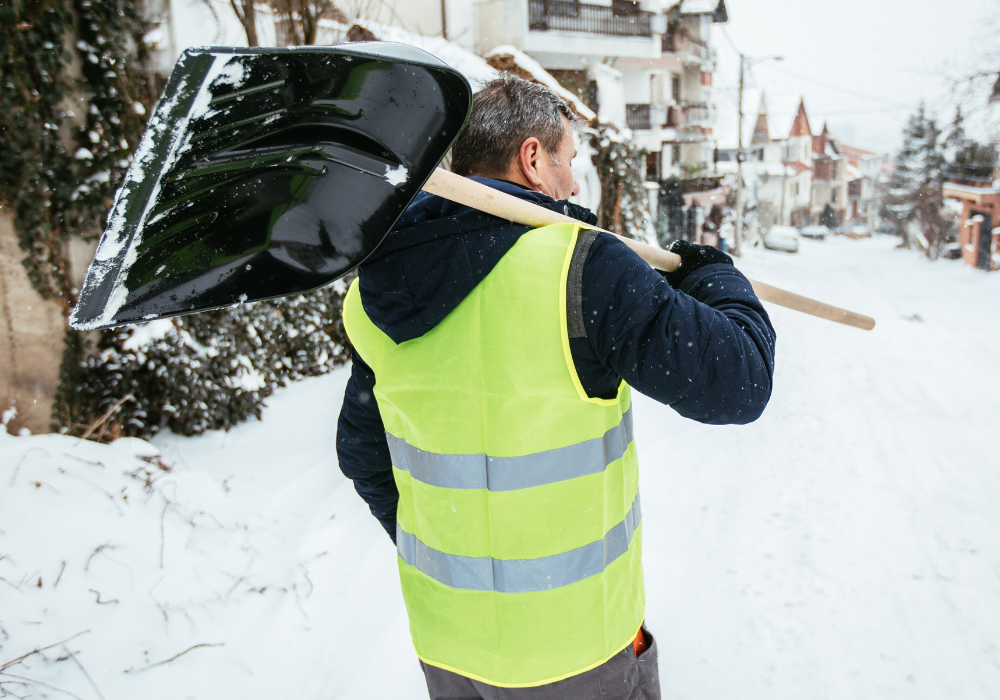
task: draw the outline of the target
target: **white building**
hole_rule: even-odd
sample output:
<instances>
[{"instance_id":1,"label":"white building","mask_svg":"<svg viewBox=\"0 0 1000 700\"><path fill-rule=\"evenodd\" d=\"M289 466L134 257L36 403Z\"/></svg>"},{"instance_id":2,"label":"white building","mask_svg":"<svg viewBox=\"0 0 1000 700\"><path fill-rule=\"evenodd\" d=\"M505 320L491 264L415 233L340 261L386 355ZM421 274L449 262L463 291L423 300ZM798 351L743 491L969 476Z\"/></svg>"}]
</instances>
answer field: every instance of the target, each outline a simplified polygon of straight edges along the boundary
<instances>
[{"instance_id":1,"label":"white building","mask_svg":"<svg viewBox=\"0 0 1000 700\"><path fill-rule=\"evenodd\" d=\"M407 0L405 12L391 18L391 24L427 33L433 23L450 40L483 56L500 46L511 47L526 54L597 112L601 121L630 129L636 143L650 151L646 172L650 179L703 175L710 167L714 145L710 137L716 110L712 102L712 85L716 59L710 31L712 24L729 21L725 0L466 0Z\"/></svg>"}]
</instances>

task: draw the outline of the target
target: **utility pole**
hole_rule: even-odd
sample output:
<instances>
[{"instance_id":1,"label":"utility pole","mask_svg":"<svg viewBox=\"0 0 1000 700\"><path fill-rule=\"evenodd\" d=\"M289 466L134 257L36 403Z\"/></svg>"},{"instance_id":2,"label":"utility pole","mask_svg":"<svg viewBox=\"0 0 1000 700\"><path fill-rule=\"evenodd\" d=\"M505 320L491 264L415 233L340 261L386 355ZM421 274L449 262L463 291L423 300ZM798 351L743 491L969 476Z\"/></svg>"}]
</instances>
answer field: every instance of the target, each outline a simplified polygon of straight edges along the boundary
<instances>
[{"instance_id":1,"label":"utility pole","mask_svg":"<svg viewBox=\"0 0 1000 700\"><path fill-rule=\"evenodd\" d=\"M744 217L742 166L747 157L743 149L742 135L743 113L742 109L743 99L745 69L748 62L745 55L741 53L739 57L740 61L739 93L738 100L738 139L737 162L737 213L736 230L734 236L734 256L739 257L741 253L742 230ZM770 56L758 59L749 62L751 68L758 63L769 60L782 61L783 56Z\"/></svg>"},{"instance_id":2,"label":"utility pole","mask_svg":"<svg viewBox=\"0 0 1000 700\"><path fill-rule=\"evenodd\" d=\"M744 86L744 75L745 57L741 53L739 57L740 63L739 90L738 101L738 134L737 167L736 226L734 236L734 257L740 257L741 251L742 232L744 215L742 167L746 157L743 148L742 135L743 113L742 109Z\"/></svg>"},{"instance_id":3,"label":"utility pole","mask_svg":"<svg viewBox=\"0 0 1000 700\"><path fill-rule=\"evenodd\" d=\"M785 203L787 184L786 185L787 171L787 162L785 159L785 154L783 151L782 156L783 173L782 176L782 195L781 206L780 221L781 225L785 225Z\"/></svg>"}]
</instances>

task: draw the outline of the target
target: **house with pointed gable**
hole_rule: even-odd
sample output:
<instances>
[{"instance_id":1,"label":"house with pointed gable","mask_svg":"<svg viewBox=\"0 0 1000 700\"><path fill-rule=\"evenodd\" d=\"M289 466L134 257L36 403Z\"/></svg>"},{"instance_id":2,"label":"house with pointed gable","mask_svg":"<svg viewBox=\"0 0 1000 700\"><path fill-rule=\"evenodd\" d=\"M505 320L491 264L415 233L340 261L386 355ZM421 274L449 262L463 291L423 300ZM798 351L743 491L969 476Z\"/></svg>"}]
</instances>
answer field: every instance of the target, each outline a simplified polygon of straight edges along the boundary
<instances>
[{"instance_id":1,"label":"house with pointed gable","mask_svg":"<svg viewBox=\"0 0 1000 700\"><path fill-rule=\"evenodd\" d=\"M770 98L762 94L756 120L750 138L746 177L758 203L760 221L765 227L775 224L802 226L811 223L812 157L812 135L803 100L790 101L784 98Z\"/></svg>"},{"instance_id":2,"label":"house with pointed gable","mask_svg":"<svg viewBox=\"0 0 1000 700\"><path fill-rule=\"evenodd\" d=\"M847 222L848 198L848 161L841 151L840 145L830 134L828 127L824 122L822 133L812 138L813 176L811 209L814 221L819 222L827 206L832 209L839 225Z\"/></svg>"},{"instance_id":3,"label":"house with pointed gable","mask_svg":"<svg viewBox=\"0 0 1000 700\"><path fill-rule=\"evenodd\" d=\"M823 131L813 139L813 194L812 211L816 221L828 204L834 211L840 224L861 223L874 230L878 216L877 185L882 172L883 155L845 144L831 135L828 126L824 124Z\"/></svg>"}]
</instances>

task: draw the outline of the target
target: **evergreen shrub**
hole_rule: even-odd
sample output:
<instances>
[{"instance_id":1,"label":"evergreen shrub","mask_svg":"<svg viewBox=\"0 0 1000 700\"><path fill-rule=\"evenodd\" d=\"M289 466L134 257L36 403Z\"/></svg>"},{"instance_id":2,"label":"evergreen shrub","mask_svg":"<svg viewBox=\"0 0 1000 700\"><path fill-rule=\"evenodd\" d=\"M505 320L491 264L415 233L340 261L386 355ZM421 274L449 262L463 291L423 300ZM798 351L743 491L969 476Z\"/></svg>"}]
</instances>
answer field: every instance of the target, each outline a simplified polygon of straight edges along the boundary
<instances>
[{"instance_id":1,"label":"evergreen shrub","mask_svg":"<svg viewBox=\"0 0 1000 700\"><path fill-rule=\"evenodd\" d=\"M599 210L599 225L608 230L634 239L645 240L655 238L648 210L647 195L643 184L645 180L645 159L647 151L638 147L613 125L601 124L587 130L594 153L593 162L598 172L601 184L601 200Z\"/></svg>"},{"instance_id":2,"label":"evergreen shrub","mask_svg":"<svg viewBox=\"0 0 1000 700\"><path fill-rule=\"evenodd\" d=\"M229 309L201 313L102 333L96 349L74 365L64 365L63 387L59 397L59 409L67 419L63 430L76 433L98 423L91 438L109 440L122 436L150 437L165 427L181 435L196 435L212 429L228 429L252 417L260 418L265 399L278 387L292 381L327 373L350 358L350 346L340 317L346 285L342 279L333 285L304 295L249 304ZM110 410L112 414L104 423L100 421Z\"/></svg>"}]
</instances>

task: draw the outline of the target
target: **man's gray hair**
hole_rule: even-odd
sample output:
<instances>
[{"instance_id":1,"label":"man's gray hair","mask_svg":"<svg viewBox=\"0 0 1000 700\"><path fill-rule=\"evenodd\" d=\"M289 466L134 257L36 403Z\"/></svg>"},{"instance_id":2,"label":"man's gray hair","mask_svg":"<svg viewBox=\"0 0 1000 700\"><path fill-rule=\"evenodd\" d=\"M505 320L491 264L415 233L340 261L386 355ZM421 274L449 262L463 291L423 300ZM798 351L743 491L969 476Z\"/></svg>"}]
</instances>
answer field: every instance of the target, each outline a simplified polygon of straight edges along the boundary
<instances>
[{"instance_id":1,"label":"man's gray hair","mask_svg":"<svg viewBox=\"0 0 1000 700\"><path fill-rule=\"evenodd\" d=\"M452 169L455 173L466 176L473 174L498 178L507 173L523 142L530 137L537 138L550 157L554 158L565 131L563 117L575 125L581 121L564 100L548 87L522 79L509 73L502 73L500 77L490 81L474 96L469 122L452 148Z\"/></svg>"}]
</instances>

